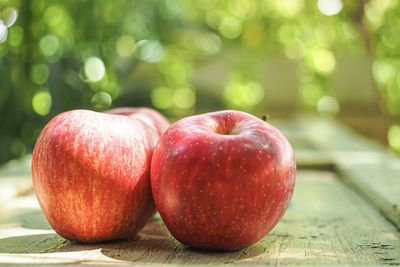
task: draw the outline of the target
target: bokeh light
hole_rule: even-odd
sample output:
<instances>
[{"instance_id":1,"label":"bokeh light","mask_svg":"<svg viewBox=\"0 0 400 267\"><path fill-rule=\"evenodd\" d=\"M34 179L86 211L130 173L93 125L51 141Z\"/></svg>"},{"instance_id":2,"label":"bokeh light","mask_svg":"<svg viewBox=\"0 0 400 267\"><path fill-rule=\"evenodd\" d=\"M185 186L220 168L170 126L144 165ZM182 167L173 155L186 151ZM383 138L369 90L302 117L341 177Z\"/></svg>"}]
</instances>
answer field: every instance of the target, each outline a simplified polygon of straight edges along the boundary
<instances>
[{"instance_id":1,"label":"bokeh light","mask_svg":"<svg viewBox=\"0 0 400 267\"><path fill-rule=\"evenodd\" d=\"M127 57L132 56L136 49L136 44L135 40L132 36L128 35L123 35L119 37L116 42L116 51L119 56L123 57Z\"/></svg>"},{"instance_id":2,"label":"bokeh light","mask_svg":"<svg viewBox=\"0 0 400 267\"><path fill-rule=\"evenodd\" d=\"M400 1L390 0L351 1L335 0L241 0L181 1L127 1L117 2L98 0L94 8L90 2L31 1L26 5L19 0L0 2L0 111L14 116L1 116L0 125L7 125L8 130L0 132L0 162L10 157L11 145L15 141L14 155L26 150L17 148L23 142L28 151L33 144L35 135L52 115L75 108L102 110L119 106L149 106L158 109L174 120L194 113L227 108L241 109L253 113L267 113L273 116L294 115L306 112L343 119L373 116L383 124L374 128L382 142L389 142L388 125L398 124L400 113L400 39L397 34L400 23Z\"/></svg>"},{"instance_id":3,"label":"bokeh light","mask_svg":"<svg viewBox=\"0 0 400 267\"><path fill-rule=\"evenodd\" d=\"M57 5L53 5L46 8L46 9L44 13L44 18L43 16L44 21L47 25L51 27L56 26L63 20L63 15L65 15L65 14L62 7Z\"/></svg>"},{"instance_id":4,"label":"bokeh light","mask_svg":"<svg viewBox=\"0 0 400 267\"><path fill-rule=\"evenodd\" d=\"M8 38L8 43L12 46L18 48L16 47L20 46L24 36L24 32L22 28L18 26L15 26L9 29Z\"/></svg>"},{"instance_id":5,"label":"bokeh light","mask_svg":"<svg viewBox=\"0 0 400 267\"><path fill-rule=\"evenodd\" d=\"M238 37L241 34L242 30L242 25L241 21L237 18L232 16L225 16L221 21L219 26L219 30L223 36L229 39L233 39Z\"/></svg>"},{"instance_id":6,"label":"bokeh light","mask_svg":"<svg viewBox=\"0 0 400 267\"><path fill-rule=\"evenodd\" d=\"M330 16L338 14L343 8L343 4L341 0L318 0L318 9L321 10L319 11L325 15Z\"/></svg>"},{"instance_id":7,"label":"bokeh light","mask_svg":"<svg viewBox=\"0 0 400 267\"><path fill-rule=\"evenodd\" d=\"M93 106L96 110L104 110L108 109L111 106L112 102L112 97L106 92L99 92L95 94L94 94L91 99L91 102Z\"/></svg>"},{"instance_id":8,"label":"bokeh light","mask_svg":"<svg viewBox=\"0 0 400 267\"><path fill-rule=\"evenodd\" d=\"M299 14L302 10L304 5L304 1L302 0L283 0L279 1L275 1L276 8L279 13L283 16L288 17L293 17ZM269 4L268 1L265 1L266 4Z\"/></svg>"},{"instance_id":9,"label":"bokeh light","mask_svg":"<svg viewBox=\"0 0 400 267\"><path fill-rule=\"evenodd\" d=\"M389 128L387 136L389 145L391 149L392 149L395 151L400 153L400 125L393 125Z\"/></svg>"},{"instance_id":10,"label":"bokeh light","mask_svg":"<svg viewBox=\"0 0 400 267\"><path fill-rule=\"evenodd\" d=\"M6 25L4 25L4 23L1 19L0 22L0 43L2 43L6 40L8 32Z\"/></svg>"},{"instance_id":11,"label":"bokeh light","mask_svg":"<svg viewBox=\"0 0 400 267\"><path fill-rule=\"evenodd\" d=\"M32 66L31 71L31 79L35 84L40 85L44 84L47 80L49 76L49 68L44 64L36 64Z\"/></svg>"},{"instance_id":12,"label":"bokeh light","mask_svg":"<svg viewBox=\"0 0 400 267\"><path fill-rule=\"evenodd\" d=\"M365 7L365 16L369 23L372 28L377 29L382 26L383 22L384 24L385 13L392 9L396 7L396 3L398 5L397 1L389 0L370 0Z\"/></svg>"},{"instance_id":13,"label":"bokeh light","mask_svg":"<svg viewBox=\"0 0 400 267\"><path fill-rule=\"evenodd\" d=\"M0 43L2 43L6 41L10 27L13 26L17 19L18 14L17 9L16 9L13 7L9 7L3 10L2 10L0 18Z\"/></svg>"},{"instance_id":14,"label":"bokeh light","mask_svg":"<svg viewBox=\"0 0 400 267\"><path fill-rule=\"evenodd\" d=\"M163 58L164 52L163 46L157 41L151 40L142 40L137 43L137 45L139 50L138 54L138 58L142 60L146 61L150 63L154 63L159 61Z\"/></svg>"},{"instance_id":15,"label":"bokeh light","mask_svg":"<svg viewBox=\"0 0 400 267\"><path fill-rule=\"evenodd\" d=\"M59 39L55 36L51 34L49 34L44 36L40 39L39 46L40 50L44 56L49 57L55 55L60 46L60 44Z\"/></svg>"},{"instance_id":16,"label":"bokeh light","mask_svg":"<svg viewBox=\"0 0 400 267\"><path fill-rule=\"evenodd\" d=\"M340 108L338 101L333 97L329 96L322 96L318 101L317 106L317 110L320 114L327 115L335 115L339 112Z\"/></svg>"},{"instance_id":17,"label":"bokeh light","mask_svg":"<svg viewBox=\"0 0 400 267\"><path fill-rule=\"evenodd\" d=\"M335 66L335 58L334 54L330 51L325 49L316 49L312 55L312 59L315 70L321 73L325 73L328 74L332 72L334 70Z\"/></svg>"},{"instance_id":18,"label":"bokeh light","mask_svg":"<svg viewBox=\"0 0 400 267\"><path fill-rule=\"evenodd\" d=\"M260 84L254 81L248 80L238 73L233 73L230 81L224 92L224 98L229 108L235 108L244 110L248 110L254 108L263 101L264 97L264 91Z\"/></svg>"},{"instance_id":19,"label":"bokeh light","mask_svg":"<svg viewBox=\"0 0 400 267\"><path fill-rule=\"evenodd\" d=\"M394 61L389 59L385 60L376 60L373 64L372 72L374 77L375 81L381 85L387 85L396 78L397 74L397 67Z\"/></svg>"},{"instance_id":20,"label":"bokeh light","mask_svg":"<svg viewBox=\"0 0 400 267\"><path fill-rule=\"evenodd\" d=\"M173 90L169 88L163 87L157 87L152 91L151 98L152 103L156 108L161 109L168 109L173 107L173 99L172 101L173 94Z\"/></svg>"},{"instance_id":21,"label":"bokeh light","mask_svg":"<svg viewBox=\"0 0 400 267\"><path fill-rule=\"evenodd\" d=\"M176 90L175 89L172 101L175 106L181 109L189 109L193 107L195 105L196 101L196 96L193 90L192 90L188 88L180 88Z\"/></svg>"},{"instance_id":22,"label":"bokeh light","mask_svg":"<svg viewBox=\"0 0 400 267\"><path fill-rule=\"evenodd\" d=\"M50 111L52 106L52 98L50 94L47 90L42 90L34 94L32 101L32 107L34 112L39 115L42 116L48 115Z\"/></svg>"},{"instance_id":23,"label":"bokeh light","mask_svg":"<svg viewBox=\"0 0 400 267\"><path fill-rule=\"evenodd\" d=\"M3 15L4 25L9 28L9 27L13 26L17 19L18 15L18 10L13 7L9 7L2 11Z\"/></svg>"},{"instance_id":24,"label":"bokeh light","mask_svg":"<svg viewBox=\"0 0 400 267\"><path fill-rule=\"evenodd\" d=\"M90 57L85 61L84 66L84 72L86 77L89 82L97 82L101 80L102 80L106 73L105 65L101 59L96 57Z\"/></svg>"}]
</instances>

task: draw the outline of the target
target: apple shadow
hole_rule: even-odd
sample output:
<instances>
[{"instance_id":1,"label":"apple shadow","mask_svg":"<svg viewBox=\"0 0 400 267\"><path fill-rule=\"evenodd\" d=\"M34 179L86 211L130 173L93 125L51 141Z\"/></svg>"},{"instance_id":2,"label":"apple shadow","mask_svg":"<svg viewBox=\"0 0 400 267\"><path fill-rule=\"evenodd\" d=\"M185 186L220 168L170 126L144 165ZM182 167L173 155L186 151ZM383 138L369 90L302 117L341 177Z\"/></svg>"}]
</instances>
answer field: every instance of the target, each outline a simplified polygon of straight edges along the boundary
<instances>
[{"instance_id":1,"label":"apple shadow","mask_svg":"<svg viewBox=\"0 0 400 267\"><path fill-rule=\"evenodd\" d=\"M263 253L265 249L260 243L243 250L232 252L213 252L198 250L184 246L175 240L169 233L161 220L156 215L134 239L109 242L94 244L85 244L66 240L54 233L48 234L26 235L0 238L0 253L17 254L30 254L47 253L66 252L83 251L97 249L105 256L116 260L123 261L129 264L136 263L145 264L149 263L170 264L220 264L231 263L255 257Z\"/></svg>"},{"instance_id":2,"label":"apple shadow","mask_svg":"<svg viewBox=\"0 0 400 267\"><path fill-rule=\"evenodd\" d=\"M8 214L1 219L1 224L9 224L18 225L24 228L29 229L48 230L52 229L41 210L37 209L30 209L27 208L23 209L14 210L12 213Z\"/></svg>"},{"instance_id":3,"label":"apple shadow","mask_svg":"<svg viewBox=\"0 0 400 267\"><path fill-rule=\"evenodd\" d=\"M107 244L102 247L101 252L105 256L122 261L145 264L150 263L175 264L220 264L233 263L242 260L255 257L263 253L265 249L262 245L254 245L246 249L232 252L216 252L199 250L182 245L171 236L161 221L152 221L140 232L136 239L124 242Z\"/></svg>"},{"instance_id":4,"label":"apple shadow","mask_svg":"<svg viewBox=\"0 0 400 267\"><path fill-rule=\"evenodd\" d=\"M68 241L55 234L40 234L36 235L32 235L16 236L4 238L0 239L0 253L18 254L31 253L41 253L56 252L57 248L68 244Z\"/></svg>"},{"instance_id":5,"label":"apple shadow","mask_svg":"<svg viewBox=\"0 0 400 267\"><path fill-rule=\"evenodd\" d=\"M26 211L16 216L16 218L20 223L21 227L29 229L31 229L52 230L52 228L45 217L43 213L39 210L33 210L29 211Z\"/></svg>"}]
</instances>

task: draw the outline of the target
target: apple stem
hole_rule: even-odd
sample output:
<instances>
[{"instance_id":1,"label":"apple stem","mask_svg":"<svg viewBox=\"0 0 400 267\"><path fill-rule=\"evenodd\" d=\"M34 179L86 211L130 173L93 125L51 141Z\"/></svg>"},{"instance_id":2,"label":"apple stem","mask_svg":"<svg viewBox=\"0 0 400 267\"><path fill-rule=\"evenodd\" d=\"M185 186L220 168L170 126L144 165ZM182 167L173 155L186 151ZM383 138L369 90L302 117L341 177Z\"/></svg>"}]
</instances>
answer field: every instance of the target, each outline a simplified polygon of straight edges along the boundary
<instances>
[{"instance_id":1,"label":"apple stem","mask_svg":"<svg viewBox=\"0 0 400 267\"><path fill-rule=\"evenodd\" d=\"M263 114L261 117L262 120L266 122L269 121L269 116L270 118L269 114Z\"/></svg>"}]
</instances>

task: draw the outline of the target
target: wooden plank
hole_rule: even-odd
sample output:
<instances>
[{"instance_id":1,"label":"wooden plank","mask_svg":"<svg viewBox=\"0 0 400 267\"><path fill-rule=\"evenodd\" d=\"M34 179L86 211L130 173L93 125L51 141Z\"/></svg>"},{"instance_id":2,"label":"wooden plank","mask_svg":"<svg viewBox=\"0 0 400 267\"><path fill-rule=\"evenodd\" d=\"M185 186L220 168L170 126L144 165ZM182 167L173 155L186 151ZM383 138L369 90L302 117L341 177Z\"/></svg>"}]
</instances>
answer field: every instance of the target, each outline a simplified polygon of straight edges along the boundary
<instances>
[{"instance_id":1,"label":"wooden plank","mask_svg":"<svg viewBox=\"0 0 400 267\"><path fill-rule=\"evenodd\" d=\"M341 175L340 175L347 184L360 193L386 217L400 229L400 159L389 153L385 147L373 141L345 128L338 125L334 121L329 122L334 125L338 132L338 143L342 144L341 151L337 151L333 153L335 168ZM344 146L348 151L343 150Z\"/></svg>"},{"instance_id":2,"label":"wooden plank","mask_svg":"<svg viewBox=\"0 0 400 267\"><path fill-rule=\"evenodd\" d=\"M336 168L345 182L358 191L367 199L386 217L400 229L400 160L388 158L385 161L382 157L384 161L378 164L367 164L363 165L359 164L353 164L344 162L338 164Z\"/></svg>"},{"instance_id":3,"label":"wooden plank","mask_svg":"<svg viewBox=\"0 0 400 267\"><path fill-rule=\"evenodd\" d=\"M304 116L296 118L293 122L294 127L296 127L298 132L301 132L298 134L303 139L312 144L312 147L318 151L340 152L344 153L362 152L386 154L387 152L386 148L372 140L354 132L333 119L317 117L318 116Z\"/></svg>"},{"instance_id":4,"label":"wooden plank","mask_svg":"<svg viewBox=\"0 0 400 267\"><path fill-rule=\"evenodd\" d=\"M320 144L309 136L313 135L308 132L313 132L311 126L304 123L305 122L300 118L295 118L291 120L279 121L271 121L272 124L280 129L288 139L292 145L295 151L296 160L298 168L308 168L329 169L333 168L334 161L332 155L329 150L321 148ZM320 120L310 117L316 121L311 124L313 125Z\"/></svg>"},{"instance_id":5,"label":"wooden plank","mask_svg":"<svg viewBox=\"0 0 400 267\"><path fill-rule=\"evenodd\" d=\"M301 117L294 121L289 123L283 124L282 130L289 129L288 134L289 139L293 141L298 157L298 165L301 167L312 167L333 168L338 171L344 182L364 197L377 209L386 217L400 229L400 159L390 154L385 147L350 130L333 120L309 116L311 117ZM308 147L312 147L312 150L306 150L302 154L301 145L308 142Z\"/></svg>"},{"instance_id":6,"label":"wooden plank","mask_svg":"<svg viewBox=\"0 0 400 267\"><path fill-rule=\"evenodd\" d=\"M0 211L0 264L25 264L29 263L42 264L151 264L237 264L246 265L250 264L293 265L311 265L340 264L357 265L400 264L400 234L392 225L355 193L341 183L333 173L322 171L311 171L301 170L298 174L298 181L293 200L287 213L275 229L264 239L247 249L230 253L207 252L195 250L182 246L169 235L159 217L155 217L140 233L138 237L134 240L92 245L79 244L66 241L55 234L44 219L33 196L20 197L8 202Z\"/></svg>"},{"instance_id":7,"label":"wooden plank","mask_svg":"<svg viewBox=\"0 0 400 267\"><path fill-rule=\"evenodd\" d=\"M269 243L276 247L270 253L262 256L261 262L271 264L295 264L300 261L304 264L347 264L351 265L366 264L384 264L388 262L399 265L400 247L400 236L396 230L356 194L338 181L334 175L320 172L306 172L303 183L299 183L291 212L284 217L286 224L281 224L275 229L276 239ZM275 256L276 262L272 260Z\"/></svg>"},{"instance_id":8,"label":"wooden plank","mask_svg":"<svg viewBox=\"0 0 400 267\"><path fill-rule=\"evenodd\" d=\"M299 149L295 147L295 155L296 159L297 169L316 169L329 170L333 170L335 166L333 156L329 152L319 151L315 151L303 149Z\"/></svg>"},{"instance_id":9,"label":"wooden plank","mask_svg":"<svg viewBox=\"0 0 400 267\"><path fill-rule=\"evenodd\" d=\"M0 169L0 206L6 201L15 197L19 195L26 194L32 190L31 171L31 156L29 155L19 159L10 161L4 165Z\"/></svg>"}]
</instances>

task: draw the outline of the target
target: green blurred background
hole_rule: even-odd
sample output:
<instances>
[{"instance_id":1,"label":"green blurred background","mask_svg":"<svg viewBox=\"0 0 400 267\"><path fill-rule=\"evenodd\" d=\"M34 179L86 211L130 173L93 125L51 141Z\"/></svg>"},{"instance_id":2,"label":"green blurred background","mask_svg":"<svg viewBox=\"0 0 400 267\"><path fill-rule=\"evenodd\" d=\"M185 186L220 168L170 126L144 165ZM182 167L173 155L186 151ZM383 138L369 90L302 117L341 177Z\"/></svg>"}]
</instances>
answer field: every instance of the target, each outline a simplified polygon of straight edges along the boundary
<instances>
[{"instance_id":1,"label":"green blurred background","mask_svg":"<svg viewBox=\"0 0 400 267\"><path fill-rule=\"evenodd\" d=\"M147 106L156 108L173 120L192 114L229 108L244 110L257 115L268 114L274 118L286 118L306 113L311 113L337 118L360 132L385 144L393 151L400 151L400 0L230 0L179 0L114 1L0 0L0 162L29 153L43 125L54 116L63 111L78 108L101 110L121 106Z\"/></svg>"}]
</instances>

